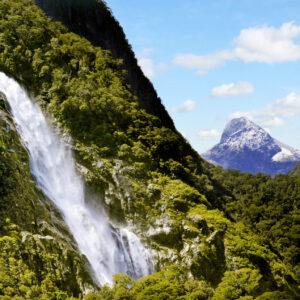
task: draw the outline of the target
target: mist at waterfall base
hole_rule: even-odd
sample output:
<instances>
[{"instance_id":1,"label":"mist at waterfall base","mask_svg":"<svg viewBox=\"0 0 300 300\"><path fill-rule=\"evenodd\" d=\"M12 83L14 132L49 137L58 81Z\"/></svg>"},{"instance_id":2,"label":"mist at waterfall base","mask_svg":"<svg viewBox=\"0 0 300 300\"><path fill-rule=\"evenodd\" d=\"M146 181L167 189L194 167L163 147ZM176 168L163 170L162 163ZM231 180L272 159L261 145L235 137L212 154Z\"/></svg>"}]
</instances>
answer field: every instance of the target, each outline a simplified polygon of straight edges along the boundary
<instances>
[{"instance_id":1,"label":"mist at waterfall base","mask_svg":"<svg viewBox=\"0 0 300 300\"><path fill-rule=\"evenodd\" d=\"M125 228L119 230L118 232L111 227L105 213L95 212L85 204L84 183L75 170L75 163L71 153L53 132L46 120L39 106L30 99L25 91L17 82L0 72L0 91L4 93L11 108L11 112L18 131L29 152L31 171L36 180L38 186L48 198L52 201L62 214L64 219L75 239L81 252L86 256L92 268L97 281L101 285L112 282L112 276L116 273L124 273L135 279L150 274L152 270L151 257L149 252L143 246L137 236Z\"/></svg>"}]
</instances>

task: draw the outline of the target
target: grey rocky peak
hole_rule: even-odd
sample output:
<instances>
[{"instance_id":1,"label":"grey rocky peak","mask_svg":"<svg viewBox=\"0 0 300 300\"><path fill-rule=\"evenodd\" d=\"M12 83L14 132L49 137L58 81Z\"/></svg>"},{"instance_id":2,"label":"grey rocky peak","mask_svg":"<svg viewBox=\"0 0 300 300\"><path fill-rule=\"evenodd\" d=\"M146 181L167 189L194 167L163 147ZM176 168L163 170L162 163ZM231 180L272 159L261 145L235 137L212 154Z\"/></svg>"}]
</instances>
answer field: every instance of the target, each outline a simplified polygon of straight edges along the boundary
<instances>
[{"instance_id":1,"label":"grey rocky peak","mask_svg":"<svg viewBox=\"0 0 300 300\"><path fill-rule=\"evenodd\" d=\"M222 134L220 142L208 151L202 154L202 156L213 164L220 165L227 169L230 168L255 174L259 172L266 173L270 173L272 176L276 174L287 174L300 158L300 151L286 145L271 137L271 135L264 129L245 117L239 117L231 120L226 126Z\"/></svg>"}]
</instances>

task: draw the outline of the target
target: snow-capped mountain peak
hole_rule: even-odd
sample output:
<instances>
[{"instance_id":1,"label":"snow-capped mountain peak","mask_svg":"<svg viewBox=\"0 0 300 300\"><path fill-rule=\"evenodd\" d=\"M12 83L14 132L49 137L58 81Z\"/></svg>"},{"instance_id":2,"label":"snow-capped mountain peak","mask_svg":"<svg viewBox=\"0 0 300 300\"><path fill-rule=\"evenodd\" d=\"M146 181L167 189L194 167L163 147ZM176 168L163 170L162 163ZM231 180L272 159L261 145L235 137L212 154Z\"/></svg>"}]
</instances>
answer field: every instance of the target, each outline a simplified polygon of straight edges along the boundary
<instances>
[{"instance_id":1,"label":"snow-capped mountain peak","mask_svg":"<svg viewBox=\"0 0 300 300\"><path fill-rule=\"evenodd\" d=\"M262 128L255 124L255 123L244 117L240 117L242 118L237 118L230 121L225 128L221 137L220 144L226 144L233 149L238 150L247 147L250 149L259 149L262 144L269 144L271 139L272 139L270 135Z\"/></svg>"},{"instance_id":2,"label":"snow-capped mountain peak","mask_svg":"<svg viewBox=\"0 0 300 300\"><path fill-rule=\"evenodd\" d=\"M255 173L260 172L269 173L273 175L279 173L288 173L300 158L300 151L283 144L271 137L269 133L261 127L245 117L232 119L226 126L221 137L221 142L203 154L201 155L209 161L215 164L221 165L226 168L233 168L248 172Z\"/></svg>"}]
</instances>

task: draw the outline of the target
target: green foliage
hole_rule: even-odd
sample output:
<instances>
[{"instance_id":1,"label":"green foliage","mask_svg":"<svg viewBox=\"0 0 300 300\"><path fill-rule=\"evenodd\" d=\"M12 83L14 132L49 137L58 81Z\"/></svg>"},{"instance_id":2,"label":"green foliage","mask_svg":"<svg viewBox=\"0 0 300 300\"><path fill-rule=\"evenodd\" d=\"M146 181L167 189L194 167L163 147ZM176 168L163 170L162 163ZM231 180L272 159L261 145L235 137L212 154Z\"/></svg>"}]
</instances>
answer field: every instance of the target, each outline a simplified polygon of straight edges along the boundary
<instances>
[{"instance_id":1,"label":"green foliage","mask_svg":"<svg viewBox=\"0 0 300 300\"><path fill-rule=\"evenodd\" d=\"M84 270L84 262L70 245L70 236L56 210L49 203L37 188L30 173L28 153L21 143L15 127L8 113L8 104L3 96L0 111L0 145L1 149L0 158L0 299L67 299L67 295L80 295L79 282L91 282L90 276ZM63 239L59 232L64 232Z\"/></svg>"},{"instance_id":2,"label":"green foliage","mask_svg":"<svg viewBox=\"0 0 300 300\"><path fill-rule=\"evenodd\" d=\"M35 249L26 249L22 243L19 228L12 224L9 225L8 236L4 236L0 238L0 299L6 299L5 297L16 299L42 299L46 300L55 299L67 299L67 294L58 288L57 283L58 278L53 278L51 273L41 275L42 269L37 272L28 265L28 258L30 257L37 260L34 253Z\"/></svg>"},{"instance_id":3,"label":"green foliage","mask_svg":"<svg viewBox=\"0 0 300 300\"><path fill-rule=\"evenodd\" d=\"M117 215L117 222L128 221L138 225L145 238L161 258L160 266L176 263L181 266L166 267L154 274L135 281L125 275L119 274L114 276L114 286L104 286L99 294L93 293L85 296L86 300L99 299L252 299L256 297L292 297L298 254L296 244L297 232L295 224L299 214L297 207L300 193L298 177L278 176L273 179L261 174L256 176L233 171L227 173L204 162L176 131L163 127L160 120L140 109L137 100L126 83L121 61L114 59L109 52L93 46L86 40L68 31L58 23L50 22L31 0L6 0L0 2L0 69L20 82L32 93L45 109L50 111L66 131L70 133L76 145L76 157L86 169L87 183L100 189L102 195L111 193L107 209ZM0 157L0 212L3 234L1 238L0 297L21 297L31 299L65 299L73 293L79 296L80 290L75 277L88 278L73 252L66 251L65 244L55 235L53 244L31 233L40 233L38 226L56 213L46 211L38 206L39 193L32 185L27 157L22 146L11 143L19 138L13 133L6 134L1 128ZM28 230L23 244L20 232L13 233L6 228L9 219ZM43 233L53 233L46 223Z\"/></svg>"},{"instance_id":4,"label":"green foliage","mask_svg":"<svg viewBox=\"0 0 300 300\"><path fill-rule=\"evenodd\" d=\"M88 294L84 297L84 300L101 300L106 299L101 296L94 293L90 293Z\"/></svg>"},{"instance_id":5,"label":"green foliage","mask_svg":"<svg viewBox=\"0 0 300 300\"><path fill-rule=\"evenodd\" d=\"M0 207L5 204L5 197L9 191L13 189L16 183L16 174L17 170L16 157L15 155L11 155L7 150L5 145L0 143L0 179L1 177L0 184L0 199L2 200L0 203Z\"/></svg>"},{"instance_id":6,"label":"green foliage","mask_svg":"<svg viewBox=\"0 0 300 300\"><path fill-rule=\"evenodd\" d=\"M129 162L135 162L144 163L146 167L163 172L175 178L180 179L205 193L209 201L216 201L216 196L205 189L212 186L203 184L196 174L202 173L205 163L184 139L175 131L162 126L161 121L156 117L139 108L138 101L126 83L125 76L121 61L113 58L109 52L93 46L86 40L72 33L67 32L60 24L49 21L45 16L34 4L32 0L21 0L17 1L9 0L0 3L0 69L22 83L40 102L49 104L49 109L76 141L86 147L96 147L98 154L102 157L114 157L118 155ZM124 151L124 144L133 149Z\"/></svg>"},{"instance_id":7,"label":"green foliage","mask_svg":"<svg viewBox=\"0 0 300 300\"><path fill-rule=\"evenodd\" d=\"M236 271L231 271L225 272L224 277L222 281L216 290L213 299L219 300L224 299L224 300L231 299L240 299L241 296L254 294L256 289L259 287L259 281L262 277L258 270L254 270L247 268L243 268ZM250 299L254 299L251 296Z\"/></svg>"},{"instance_id":8,"label":"green foliage","mask_svg":"<svg viewBox=\"0 0 300 300\"><path fill-rule=\"evenodd\" d=\"M298 224L299 216L300 190L300 178L297 176L278 175L273 178L262 174L254 175L232 170L225 172L219 170L215 176L224 183L222 184L236 197L233 198L224 205L226 212L236 220L242 222L247 226L251 227L261 238L265 244L270 245L273 250L284 258L284 263L294 271L299 281L300 278L299 267L299 258L300 252L297 246L299 243L299 231L300 229Z\"/></svg>"},{"instance_id":9,"label":"green foliage","mask_svg":"<svg viewBox=\"0 0 300 300\"><path fill-rule=\"evenodd\" d=\"M196 300L206 299L213 294L212 290L206 283L188 279L186 277L179 267L175 265L161 269L161 271L152 275L142 278L135 282L127 276L119 274L114 277L114 284L112 288L105 286L100 293L101 299L110 300L150 300L154 299L161 300L177 299Z\"/></svg>"},{"instance_id":10,"label":"green foliage","mask_svg":"<svg viewBox=\"0 0 300 300\"><path fill-rule=\"evenodd\" d=\"M287 300L291 299L290 295L288 293L284 292L274 291L276 292L267 292L260 296L255 299L259 300Z\"/></svg>"}]
</instances>

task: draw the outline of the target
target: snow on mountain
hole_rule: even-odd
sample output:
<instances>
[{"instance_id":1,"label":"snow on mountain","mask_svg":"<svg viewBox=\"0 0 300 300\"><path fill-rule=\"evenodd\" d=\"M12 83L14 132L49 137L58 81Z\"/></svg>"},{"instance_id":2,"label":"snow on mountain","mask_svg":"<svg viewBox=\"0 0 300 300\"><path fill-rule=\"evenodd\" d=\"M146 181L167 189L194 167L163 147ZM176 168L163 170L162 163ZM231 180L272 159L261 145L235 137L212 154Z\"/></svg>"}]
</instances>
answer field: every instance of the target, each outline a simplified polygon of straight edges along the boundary
<instances>
[{"instance_id":1,"label":"snow on mountain","mask_svg":"<svg viewBox=\"0 0 300 300\"><path fill-rule=\"evenodd\" d=\"M292 152L285 148L282 148L281 151L276 154L272 157L272 160L278 162L282 161L286 161L290 160L294 158L294 156Z\"/></svg>"},{"instance_id":2,"label":"snow on mountain","mask_svg":"<svg viewBox=\"0 0 300 300\"><path fill-rule=\"evenodd\" d=\"M231 168L240 170L246 172L250 172L255 174L259 172L268 173L272 175L282 173L284 174L289 172L300 159L300 151L284 144L271 137L269 133L265 130L245 117L242 117L231 120L226 126L221 137L220 143L201 155L210 162L214 164L223 166L225 168Z\"/></svg>"}]
</instances>

